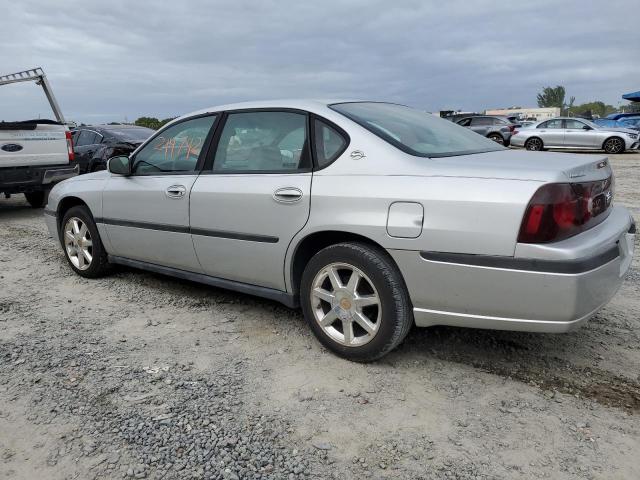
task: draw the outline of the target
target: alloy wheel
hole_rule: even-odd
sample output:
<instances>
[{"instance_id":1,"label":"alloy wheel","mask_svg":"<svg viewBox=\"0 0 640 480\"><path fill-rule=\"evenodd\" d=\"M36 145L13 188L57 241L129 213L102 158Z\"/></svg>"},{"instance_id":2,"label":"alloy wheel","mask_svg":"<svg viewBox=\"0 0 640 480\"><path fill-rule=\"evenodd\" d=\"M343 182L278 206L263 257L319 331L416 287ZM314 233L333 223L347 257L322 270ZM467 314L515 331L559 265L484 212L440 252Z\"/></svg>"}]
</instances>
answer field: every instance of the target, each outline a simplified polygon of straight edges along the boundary
<instances>
[{"instance_id":1,"label":"alloy wheel","mask_svg":"<svg viewBox=\"0 0 640 480\"><path fill-rule=\"evenodd\" d=\"M610 138L605 144L605 151L608 153L614 154L618 153L622 151L624 147L622 140L618 138Z\"/></svg>"},{"instance_id":2,"label":"alloy wheel","mask_svg":"<svg viewBox=\"0 0 640 480\"><path fill-rule=\"evenodd\" d=\"M527 150L534 151L538 151L542 149L542 141L537 138L532 138L527 141L525 146Z\"/></svg>"},{"instance_id":3,"label":"alloy wheel","mask_svg":"<svg viewBox=\"0 0 640 480\"><path fill-rule=\"evenodd\" d=\"M65 223L64 234L64 241L66 254L73 265L80 270L85 270L89 268L93 259L93 245L91 235L87 225L84 221L77 217L72 217Z\"/></svg>"},{"instance_id":4,"label":"alloy wheel","mask_svg":"<svg viewBox=\"0 0 640 480\"><path fill-rule=\"evenodd\" d=\"M310 295L313 314L316 321L321 327L326 335L339 344L350 347L355 347L363 345L371 341L379 331L382 315L382 308L380 296L369 277L355 266L345 263L331 263L319 271L314 278Z\"/></svg>"},{"instance_id":5,"label":"alloy wheel","mask_svg":"<svg viewBox=\"0 0 640 480\"><path fill-rule=\"evenodd\" d=\"M500 135L492 135L488 137L495 142L501 145L505 145L503 144L505 143L503 137Z\"/></svg>"}]
</instances>

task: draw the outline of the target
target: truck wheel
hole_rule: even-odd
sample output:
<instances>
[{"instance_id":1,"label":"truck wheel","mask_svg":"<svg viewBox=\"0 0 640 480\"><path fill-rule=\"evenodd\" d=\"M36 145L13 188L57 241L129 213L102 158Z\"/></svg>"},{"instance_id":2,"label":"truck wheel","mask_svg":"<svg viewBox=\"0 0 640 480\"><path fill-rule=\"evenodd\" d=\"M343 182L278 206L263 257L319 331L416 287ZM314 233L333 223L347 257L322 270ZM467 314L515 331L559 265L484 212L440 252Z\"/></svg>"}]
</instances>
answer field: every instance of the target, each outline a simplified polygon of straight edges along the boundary
<instances>
[{"instance_id":1,"label":"truck wheel","mask_svg":"<svg viewBox=\"0 0 640 480\"><path fill-rule=\"evenodd\" d=\"M47 202L49 190L43 191L29 192L24 194L28 203L29 203L32 208L41 208L45 206Z\"/></svg>"},{"instance_id":2,"label":"truck wheel","mask_svg":"<svg viewBox=\"0 0 640 480\"><path fill-rule=\"evenodd\" d=\"M308 324L321 343L336 354L352 361L369 362L380 358L398 346L406 336L414 322L410 299L401 274L391 258L381 249L362 243L340 243L321 250L309 261L303 273L300 292L303 311Z\"/></svg>"},{"instance_id":3,"label":"truck wheel","mask_svg":"<svg viewBox=\"0 0 640 480\"><path fill-rule=\"evenodd\" d=\"M105 275L112 269L108 261L108 256L101 241L97 227L89 210L86 206L76 206L69 209L65 214L60 225L60 241L68 261L72 269L81 276L89 278L95 278Z\"/></svg>"}]
</instances>

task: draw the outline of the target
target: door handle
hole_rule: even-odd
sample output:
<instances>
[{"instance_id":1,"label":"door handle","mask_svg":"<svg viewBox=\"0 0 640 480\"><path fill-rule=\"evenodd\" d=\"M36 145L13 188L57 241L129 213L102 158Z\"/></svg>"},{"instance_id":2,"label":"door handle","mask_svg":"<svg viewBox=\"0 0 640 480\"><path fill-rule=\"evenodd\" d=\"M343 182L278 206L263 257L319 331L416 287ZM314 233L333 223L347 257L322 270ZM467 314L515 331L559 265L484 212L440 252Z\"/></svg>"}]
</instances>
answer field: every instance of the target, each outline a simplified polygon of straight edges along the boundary
<instances>
[{"instance_id":1,"label":"door handle","mask_svg":"<svg viewBox=\"0 0 640 480\"><path fill-rule=\"evenodd\" d=\"M182 185L172 185L165 190L165 193L167 197L175 199L180 199L186 196L186 187Z\"/></svg>"},{"instance_id":2,"label":"door handle","mask_svg":"<svg viewBox=\"0 0 640 480\"><path fill-rule=\"evenodd\" d=\"M273 197L277 202L284 203L293 203L299 201L303 197L303 193L300 189L293 187L284 187L278 189L274 192Z\"/></svg>"}]
</instances>

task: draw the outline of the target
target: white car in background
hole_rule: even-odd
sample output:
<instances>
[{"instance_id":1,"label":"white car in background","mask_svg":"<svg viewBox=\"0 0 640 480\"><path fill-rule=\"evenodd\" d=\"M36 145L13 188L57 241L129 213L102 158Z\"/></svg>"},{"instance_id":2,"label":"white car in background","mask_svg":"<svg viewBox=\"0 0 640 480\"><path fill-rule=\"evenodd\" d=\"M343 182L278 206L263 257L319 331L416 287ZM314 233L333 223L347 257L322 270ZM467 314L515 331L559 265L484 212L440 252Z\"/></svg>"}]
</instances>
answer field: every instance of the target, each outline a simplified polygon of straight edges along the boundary
<instances>
[{"instance_id":1,"label":"white car in background","mask_svg":"<svg viewBox=\"0 0 640 480\"><path fill-rule=\"evenodd\" d=\"M539 122L525 128L517 129L511 137L511 145L533 151L538 151L550 148L588 149L593 150L604 150L610 154L619 154L625 151L637 149L640 145L638 131L624 128L604 128L584 119L560 117Z\"/></svg>"}]
</instances>

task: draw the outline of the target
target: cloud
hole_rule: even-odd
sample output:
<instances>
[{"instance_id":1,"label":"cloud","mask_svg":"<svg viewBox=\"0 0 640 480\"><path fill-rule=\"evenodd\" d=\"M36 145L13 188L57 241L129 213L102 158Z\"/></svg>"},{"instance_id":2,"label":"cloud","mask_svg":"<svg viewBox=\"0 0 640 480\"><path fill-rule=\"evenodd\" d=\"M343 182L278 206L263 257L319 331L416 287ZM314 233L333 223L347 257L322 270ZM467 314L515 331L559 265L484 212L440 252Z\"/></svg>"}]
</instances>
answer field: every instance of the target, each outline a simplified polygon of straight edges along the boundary
<instances>
[{"instance_id":1,"label":"cloud","mask_svg":"<svg viewBox=\"0 0 640 480\"><path fill-rule=\"evenodd\" d=\"M580 102L598 99L617 105L622 93L639 89L640 72L640 34L632 12L638 8L634 0L610 2L545 1L499 4L489 1L339 1L307 2L274 0L221 2L194 0L170 2L76 0L55 6L45 0L21 0L5 10L0 39L2 74L42 65L67 118L78 121L101 122L148 115L167 117L213 105L235 101L291 97L362 98L397 101L432 111L447 108L474 110L515 105L535 105L535 95L543 86L561 84ZM11 120L37 115L51 116L45 100L31 85L1 87L0 92L0 119Z\"/></svg>"}]
</instances>

